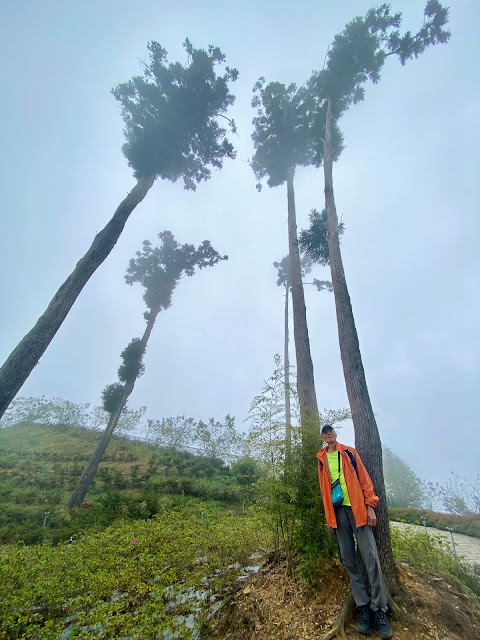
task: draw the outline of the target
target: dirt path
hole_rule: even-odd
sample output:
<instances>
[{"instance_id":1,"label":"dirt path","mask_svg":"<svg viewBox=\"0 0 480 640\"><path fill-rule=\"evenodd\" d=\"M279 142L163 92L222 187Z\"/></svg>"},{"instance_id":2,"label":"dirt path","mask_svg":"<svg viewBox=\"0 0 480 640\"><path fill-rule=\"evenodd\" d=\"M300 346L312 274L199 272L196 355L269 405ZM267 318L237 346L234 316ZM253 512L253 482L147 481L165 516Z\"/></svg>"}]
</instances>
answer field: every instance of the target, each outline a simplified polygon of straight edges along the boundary
<instances>
[{"instance_id":1,"label":"dirt path","mask_svg":"<svg viewBox=\"0 0 480 640\"><path fill-rule=\"evenodd\" d=\"M480 564L480 539L462 534L453 533L453 538L457 555L469 564ZM451 538L450 532L441 530L431 527L426 527L428 535L439 537L447 543L450 549L452 549ZM425 527L401 522L390 521L391 525L400 529L409 529L425 533Z\"/></svg>"}]
</instances>

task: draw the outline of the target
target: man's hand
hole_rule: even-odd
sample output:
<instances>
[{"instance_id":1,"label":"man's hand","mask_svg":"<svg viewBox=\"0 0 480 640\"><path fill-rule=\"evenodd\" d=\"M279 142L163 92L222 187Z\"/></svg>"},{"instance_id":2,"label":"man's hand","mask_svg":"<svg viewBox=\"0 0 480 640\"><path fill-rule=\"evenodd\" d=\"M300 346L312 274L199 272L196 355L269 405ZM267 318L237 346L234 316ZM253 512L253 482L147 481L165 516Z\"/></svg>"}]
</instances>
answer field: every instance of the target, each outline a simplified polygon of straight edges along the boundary
<instances>
[{"instance_id":1,"label":"man's hand","mask_svg":"<svg viewBox=\"0 0 480 640\"><path fill-rule=\"evenodd\" d=\"M377 519L376 516L374 509L369 505L367 505L367 522L370 527L373 528L376 526Z\"/></svg>"}]
</instances>

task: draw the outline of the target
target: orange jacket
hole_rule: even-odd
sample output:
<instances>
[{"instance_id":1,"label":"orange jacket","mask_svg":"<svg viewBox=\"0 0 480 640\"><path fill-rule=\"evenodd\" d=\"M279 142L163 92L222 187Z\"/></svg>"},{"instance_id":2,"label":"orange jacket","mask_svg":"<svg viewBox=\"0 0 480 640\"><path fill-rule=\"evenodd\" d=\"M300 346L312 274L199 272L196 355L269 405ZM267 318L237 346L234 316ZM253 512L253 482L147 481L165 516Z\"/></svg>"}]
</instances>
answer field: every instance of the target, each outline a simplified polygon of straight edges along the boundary
<instances>
[{"instance_id":1,"label":"orange jacket","mask_svg":"<svg viewBox=\"0 0 480 640\"><path fill-rule=\"evenodd\" d=\"M375 507L380 499L375 494L369 474L365 468L359 455L354 448L337 443L337 449L341 454L342 467L353 514L358 528L367 525L367 513L366 504ZM337 524L331 496L331 479L326 457L327 453L327 446L316 454L318 461L318 469L320 485L325 511L326 520L329 527L336 528ZM346 448L353 453L356 459L357 473L355 470L349 457L345 452Z\"/></svg>"}]
</instances>

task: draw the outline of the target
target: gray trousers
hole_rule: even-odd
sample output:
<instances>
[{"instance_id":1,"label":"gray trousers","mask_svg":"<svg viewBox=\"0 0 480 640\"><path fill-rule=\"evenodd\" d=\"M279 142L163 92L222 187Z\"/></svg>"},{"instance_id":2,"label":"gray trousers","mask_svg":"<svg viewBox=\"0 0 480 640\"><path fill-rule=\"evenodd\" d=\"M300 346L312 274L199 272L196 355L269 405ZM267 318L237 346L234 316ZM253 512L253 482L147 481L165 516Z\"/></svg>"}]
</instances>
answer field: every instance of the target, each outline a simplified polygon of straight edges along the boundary
<instances>
[{"instance_id":1,"label":"gray trousers","mask_svg":"<svg viewBox=\"0 0 480 640\"><path fill-rule=\"evenodd\" d=\"M348 573L350 580L353 597L357 606L370 604L370 608L374 611L381 610L386 612L388 598L384 580L381 570L375 540L369 524L358 529L350 506L339 506L335 512L337 523L336 533L338 541L341 561ZM355 548L354 535L366 569L371 589L371 599L367 594L358 562Z\"/></svg>"}]
</instances>

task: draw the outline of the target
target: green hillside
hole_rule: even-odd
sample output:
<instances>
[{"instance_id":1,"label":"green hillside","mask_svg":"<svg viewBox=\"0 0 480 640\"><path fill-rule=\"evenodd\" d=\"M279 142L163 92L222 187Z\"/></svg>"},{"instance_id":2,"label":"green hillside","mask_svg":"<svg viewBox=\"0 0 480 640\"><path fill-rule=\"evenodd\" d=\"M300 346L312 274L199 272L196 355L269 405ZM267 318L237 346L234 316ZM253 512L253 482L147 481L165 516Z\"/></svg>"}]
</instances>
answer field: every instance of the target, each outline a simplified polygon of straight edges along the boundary
<instances>
[{"instance_id":1,"label":"green hillside","mask_svg":"<svg viewBox=\"0 0 480 640\"><path fill-rule=\"evenodd\" d=\"M115 435L82 507L67 512L64 506L101 433L70 426L21 424L0 428L0 640L18 638L54 639L116 637L143 640L154 638L197 638L208 633L212 617L222 602L231 602L229 594L250 593L252 586L243 587L259 569L257 559L269 557L283 562L289 548L294 555L294 581L291 591L299 594L306 584L298 581L298 575L322 576L333 567L332 547L305 561L298 546L299 535L291 542L278 536L278 492L269 504L266 483L254 482L258 477L254 462L244 460L228 466L220 460L159 447ZM460 563L432 537L416 533L391 532L395 559L418 569L448 577L449 582L456 579L479 596L478 569ZM258 504L249 504L257 491L263 491ZM344 588L338 583L338 602L343 598ZM457 596L464 588L458 583ZM317 590L326 588L320 581Z\"/></svg>"},{"instance_id":2,"label":"green hillside","mask_svg":"<svg viewBox=\"0 0 480 640\"><path fill-rule=\"evenodd\" d=\"M242 567L252 564L252 553L269 542L271 537L262 517L252 508L240 513L189 504L186 508L164 510L151 519L115 523L99 532L88 531L71 544L45 545L0 545L0 639L66 640L70 638L118 638L144 640L155 638L192 638L192 631L207 623L207 617L215 611L224 598L225 591L230 592Z\"/></svg>"},{"instance_id":3,"label":"green hillside","mask_svg":"<svg viewBox=\"0 0 480 640\"><path fill-rule=\"evenodd\" d=\"M118 519L146 519L187 496L200 500L213 500L233 504L250 499L252 488L241 469L228 467L220 460L169 449L164 449L123 436L113 436L97 475L81 508L68 513L64 507L100 436L99 432L77 427L61 425L35 425L23 423L0 429L0 542L11 542L22 540L27 543L47 541L55 543L67 539L88 527L103 528Z\"/></svg>"}]
</instances>

